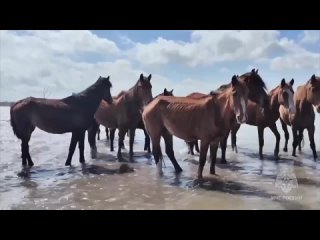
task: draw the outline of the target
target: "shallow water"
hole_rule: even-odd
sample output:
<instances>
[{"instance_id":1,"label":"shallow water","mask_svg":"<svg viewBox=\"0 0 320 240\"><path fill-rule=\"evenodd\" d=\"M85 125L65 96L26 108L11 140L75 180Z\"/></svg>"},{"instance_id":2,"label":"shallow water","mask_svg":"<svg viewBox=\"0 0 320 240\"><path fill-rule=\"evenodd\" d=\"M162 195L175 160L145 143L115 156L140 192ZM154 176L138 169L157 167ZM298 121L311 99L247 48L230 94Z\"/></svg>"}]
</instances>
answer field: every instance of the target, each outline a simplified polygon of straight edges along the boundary
<instances>
[{"instance_id":1,"label":"shallow water","mask_svg":"<svg viewBox=\"0 0 320 240\"><path fill-rule=\"evenodd\" d=\"M190 157L187 153L187 147L181 139L174 139L174 147L176 158L184 171L177 176L170 161L165 157L164 176L157 176L157 170L152 157L143 151L144 138L142 130L137 130L134 148L134 163L129 164L136 171L129 173L118 174L119 164L115 156L115 152L110 152L102 127L101 140L97 142L98 152L98 158L94 160L90 158L89 147L86 139L85 152L86 164L82 165L78 162L79 156L77 148L73 157L72 167L64 167L68 151L71 134L56 135L47 133L37 129L33 132L30 143L30 153L35 164L31 169L22 171L20 155L20 141L13 134L9 120L9 107L0 107L0 209L320 209L320 167L319 162L313 162L306 130L305 135L305 143L302 151L296 158L290 155L292 143L289 139L289 154L282 151L284 139L280 123L277 128L281 134L281 143L280 160L277 162L272 158L275 138L269 129L265 130L265 161L258 160L258 140L256 127L243 125L238 132L238 154L231 151L229 138L227 152L227 165L217 164L215 177L209 174L209 163L206 163L204 171L204 181L200 182L195 179L198 165L198 154ZM320 141L320 118L317 114L315 139L319 157ZM124 157L128 158L128 138L126 137L125 144ZM220 149L218 155L218 163L220 158Z\"/></svg>"}]
</instances>

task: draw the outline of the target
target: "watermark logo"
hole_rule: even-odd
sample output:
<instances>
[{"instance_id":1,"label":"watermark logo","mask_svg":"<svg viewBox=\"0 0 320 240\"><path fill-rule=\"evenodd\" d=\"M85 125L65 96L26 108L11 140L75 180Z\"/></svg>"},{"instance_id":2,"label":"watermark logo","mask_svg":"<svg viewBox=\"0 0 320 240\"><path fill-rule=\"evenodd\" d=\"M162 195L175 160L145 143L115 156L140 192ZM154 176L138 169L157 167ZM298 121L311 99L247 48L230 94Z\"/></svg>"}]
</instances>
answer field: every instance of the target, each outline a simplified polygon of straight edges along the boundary
<instances>
[{"instance_id":1,"label":"watermark logo","mask_svg":"<svg viewBox=\"0 0 320 240\"><path fill-rule=\"evenodd\" d=\"M293 189L298 188L298 184L296 176L292 169L286 168L281 170L277 176L275 183L275 187L282 190L282 191L286 194L290 193Z\"/></svg>"},{"instance_id":2,"label":"watermark logo","mask_svg":"<svg viewBox=\"0 0 320 240\"><path fill-rule=\"evenodd\" d=\"M275 187L280 190L285 194L279 196L275 196L271 199L278 200L301 200L302 196L287 195L293 190L298 188L298 183L297 178L292 168L283 168L285 169L280 169L280 170L275 181Z\"/></svg>"}]
</instances>

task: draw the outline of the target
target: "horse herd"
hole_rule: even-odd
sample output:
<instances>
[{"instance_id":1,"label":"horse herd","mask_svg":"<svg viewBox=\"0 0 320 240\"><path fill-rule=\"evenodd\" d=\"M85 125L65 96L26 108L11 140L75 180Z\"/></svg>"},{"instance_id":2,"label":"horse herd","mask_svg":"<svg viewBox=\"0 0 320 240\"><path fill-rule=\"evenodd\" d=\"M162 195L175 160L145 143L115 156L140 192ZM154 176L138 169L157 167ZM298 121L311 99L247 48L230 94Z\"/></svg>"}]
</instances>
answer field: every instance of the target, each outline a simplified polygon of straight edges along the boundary
<instances>
[{"instance_id":1,"label":"horse herd","mask_svg":"<svg viewBox=\"0 0 320 240\"><path fill-rule=\"evenodd\" d=\"M31 97L17 101L10 109L10 119L14 134L21 140L22 165L30 167L34 165L29 152L29 141L36 126L46 132L55 134L72 133L68 156L65 165L70 165L77 143L79 147L80 163L85 163L84 150L85 134L88 130L88 141L90 145L92 158L97 158L96 135L99 139L99 124L106 128L107 136L110 129L110 150L114 151L114 140L115 130L118 129L118 143L117 156L119 161L123 161L122 153L124 137L129 133L129 156L132 161L135 129L139 128L145 131L145 143L144 150L151 152L150 139L152 144L152 151L159 173L162 174L162 161L163 157L160 145L161 136L164 140L165 146L165 152L175 168L176 173L180 173L182 169L175 158L173 146L173 136L185 140L189 147L189 153L194 154L193 148L200 152L200 156L197 177L201 179L208 150L210 148L210 173L215 175L215 169L217 150L220 145L222 155L220 163L226 163L226 149L228 136L231 132L232 149L237 152L236 134L242 123L257 126L259 139L259 157L263 160L264 130L268 126L276 138L274 153L275 160L279 158L279 151L280 135L277 129L276 122L279 118L285 134L285 144L283 150L287 152L289 135L287 126L291 126L293 135L292 155L296 157L296 148L301 149L301 143L304 129L307 129L314 161L317 157L316 148L314 140L315 124L315 115L313 105L320 114L320 77L312 75L308 81L293 92L294 78L289 83L282 79L278 85L268 93L264 82L256 69L244 74L232 76L231 81L218 89L207 94L195 92L183 97L173 96L173 92L166 89L154 98L152 94L151 73L148 77L141 74L135 85L128 90L120 92L116 97L112 97L110 77L101 77L92 85L80 93L61 99L48 99ZM197 144L200 139L200 150Z\"/></svg>"}]
</instances>

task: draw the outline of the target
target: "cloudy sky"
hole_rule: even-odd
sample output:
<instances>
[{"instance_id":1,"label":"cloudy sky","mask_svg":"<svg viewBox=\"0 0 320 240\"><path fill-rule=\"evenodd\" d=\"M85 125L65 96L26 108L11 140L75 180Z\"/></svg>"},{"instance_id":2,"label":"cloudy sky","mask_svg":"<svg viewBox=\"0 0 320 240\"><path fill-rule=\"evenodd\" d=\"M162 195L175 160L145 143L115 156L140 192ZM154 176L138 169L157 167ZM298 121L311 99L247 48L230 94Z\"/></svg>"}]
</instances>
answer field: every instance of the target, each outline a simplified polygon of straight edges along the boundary
<instances>
[{"instance_id":1,"label":"cloudy sky","mask_svg":"<svg viewBox=\"0 0 320 240\"><path fill-rule=\"evenodd\" d=\"M109 76L113 85L112 94L116 95L119 91L127 89L134 85L141 73L152 74L153 95L157 95L165 88L174 90L174 94L182 96L195 91L208 92L229 81L234 73L239 75L257 67L261 76L265 81L269 90L275 87L283 77L289 80L294 77L296 86L302 84L308 80L312 74L320 75L320 31L114 31L2 31L0 33L0 101L13 101L30 96L43 97L44 90L47 98L61 98L83 90L97 80L99 76Z\"/></svg>"}]
</instances>

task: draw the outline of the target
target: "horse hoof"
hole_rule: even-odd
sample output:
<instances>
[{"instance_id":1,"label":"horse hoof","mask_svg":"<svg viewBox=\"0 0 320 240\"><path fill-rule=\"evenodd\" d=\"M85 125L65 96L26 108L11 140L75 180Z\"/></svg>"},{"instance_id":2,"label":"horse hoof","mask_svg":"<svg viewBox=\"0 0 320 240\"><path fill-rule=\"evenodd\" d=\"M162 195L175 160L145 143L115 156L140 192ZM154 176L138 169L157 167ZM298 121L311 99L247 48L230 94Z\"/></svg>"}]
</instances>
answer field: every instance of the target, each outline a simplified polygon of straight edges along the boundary
<instances>
[{"instance_id":1,"label":"horse hoof","mask_svg":"<svg viewBox=\"0 0 320 240\"><path fill-rule=\"evenodd\" d=\"M283 151L286 152L289 150L287 148L283 148Z\"/></svg>"},{"instance_id":2,"label":"horse hoof","mask_svg":"<svg viewBox=\"0 0 320 240\"><path fill-rule=\"evenodd\" d=\"M91 157L92 159L96 159L97 157L97 153L95 152L91 152ZM80 162L81 162L81 161L80 160Z\"/></svg>"},{"instance_id":3,"label":"horse hoof","mask_svg":"<svg viewBox=\"0 0 320 240\"><path fill-rule=\"evenodd\" d=\"M175 169L175 173L178 174L182 172L183 171L182 168L177 168L179 169Z\"/></svg>"},{"instance_id":4,"label":"horse hoof","mask_svg":"<svg viewBox=\"0 0 320 240\"><path fill-rule=\"evenodd\" d=\"M67 162L66 161L65 166L71 166L71 162Z\"/></svg>"},{"instance_id":5,"label":"horse hoof","mask_svg":"<svg viewBox=\"0 0 320 240\"><path fill-rule=\"evenodd\" d=\"M221 160L220 163L222 164L226 164L229 163L225 160Z\"/></svg>"},{"instance_id":6,"label":"horse hoof","mask_svg":"<svg viewBox=\"0 0 320 240\"><path fill-rule=\"evenodd\" d=\"M215 169L210 169L210 173L211 175L215 175Z\"/></svg>"},{"instance_id":7,"label":"horse hoof","mask_svg":"<svg viewBox=\"0 0 320 240\"><path fill-rule=\"evenodd\" d=\"M294 153L291 155L294 157L296 157L296 154Z\"/></svg>"},{"instance_id":8,"label":"horse hoof","mask_svg":"<svg viewBox=\"0 0 320 240\"><path fill-rule=\"evenodd\" d=\"M264 160L264 157L262 156L259 157L260 160Z\"/></svg>"},{"instance_id":9,"label":"horse hoof","mask_svg":"<svg viewBox=\"0 0 320 240\"><path fill-rule=\"evenodd\" d=\"M202 173L200 176L198 173L197 178L197 180L201 180L199 181L203 180L203 178Z\"/></svg>"},{"instance_id":10,"label":"horse hoof","mask_svg":"<svg viewBox=\"0 0 320 240\"><path fill-rule=\"evenodd\" d=\"M83 164L84 162L85 164L85 160L83 159L84 160L79 160L79 162Z\"/></svg>"}]
</instances>

